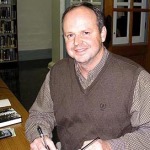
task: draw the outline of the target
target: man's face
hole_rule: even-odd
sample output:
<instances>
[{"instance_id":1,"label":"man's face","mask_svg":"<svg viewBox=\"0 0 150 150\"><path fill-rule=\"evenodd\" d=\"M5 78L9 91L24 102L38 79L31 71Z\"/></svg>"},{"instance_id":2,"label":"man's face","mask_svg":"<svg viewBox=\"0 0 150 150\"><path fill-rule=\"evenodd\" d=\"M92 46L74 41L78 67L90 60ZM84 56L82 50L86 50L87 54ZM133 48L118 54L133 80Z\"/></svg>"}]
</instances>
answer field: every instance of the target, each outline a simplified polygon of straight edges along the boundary
<instances>
[{"instance_id":1,"label":"man's face","mask_svg":"<svg viewBox=\"0 0 150 150\"><path fill-rule=\"evenodd\" d=\"M65 41L66 45L67 53L79 63L83 63L85 64L90 62L94 62L98 59L102 58L101 57L102 42L104 42L105 38L105 34L103 38L102 32L100 33L97 23L97 19L95 13L91 10L87 8L83 7L79 7L72 10L67 14L66 15L63 22L63 28Z\"/></svg>"}]
</instances>

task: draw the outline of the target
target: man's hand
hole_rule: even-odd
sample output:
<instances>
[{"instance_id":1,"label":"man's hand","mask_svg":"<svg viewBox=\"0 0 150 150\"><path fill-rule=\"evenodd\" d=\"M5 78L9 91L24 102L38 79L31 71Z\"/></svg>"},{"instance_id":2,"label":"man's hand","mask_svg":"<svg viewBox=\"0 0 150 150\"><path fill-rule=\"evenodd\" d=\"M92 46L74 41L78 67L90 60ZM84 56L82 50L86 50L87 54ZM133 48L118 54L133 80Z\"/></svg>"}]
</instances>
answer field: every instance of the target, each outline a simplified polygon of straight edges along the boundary
<instances>
[{"instance_id":1,"label":"man's hand","mask_svg":"<svg viewBox=\"0 0 150 150\"><path fill-rule=\"evenodd\" d=\"M86 148L83 150L111 150L111 148L108 142L107 141L103 141L100 139L99 139L95 141L90 145ZM92 140L88 141L85 141L83 144L82 148L81 149L90 143Z\"/></svg>"},{"instance_id":2,"label":"man's hand","mask_svg":"<svg viewBox=\"0 0 150 150\"><path fill-rule=\"evenodd\" d=\"M30 150L46 150L46 149L43 142L42 138L38 138L34 140L30 145ZM50 150L57 150L52 140L50 140L46 135L45 137L45 141L47 145L48 145Z\"/></svg>"}]
</instances>

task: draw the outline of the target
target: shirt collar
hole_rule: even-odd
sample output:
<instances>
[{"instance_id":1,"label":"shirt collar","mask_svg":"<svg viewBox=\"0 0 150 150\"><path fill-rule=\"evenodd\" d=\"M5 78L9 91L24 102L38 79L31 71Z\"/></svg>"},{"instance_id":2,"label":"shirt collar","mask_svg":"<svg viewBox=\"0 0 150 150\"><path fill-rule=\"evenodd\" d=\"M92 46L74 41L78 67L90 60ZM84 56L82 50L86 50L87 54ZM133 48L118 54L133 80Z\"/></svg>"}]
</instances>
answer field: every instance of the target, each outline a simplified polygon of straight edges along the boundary
<instances>
[{"instance_id":1,"label":"shirt collar","mask_svg":"<svg viewBox=\"0 0 150 150\"><path fill-rule=\"evenodd\" d=\"M76 62L75 63L75 67L76 73L79 78L81 85L85 88L89 86L94 80L102 69L103 67L104 66L109 54L109 52L105 47L104 49L104 53L101 60L100 61L95 67L94 69L89 72L88 77L86 80L82 75L78 66Z\"/></svg>"}]
</instances>

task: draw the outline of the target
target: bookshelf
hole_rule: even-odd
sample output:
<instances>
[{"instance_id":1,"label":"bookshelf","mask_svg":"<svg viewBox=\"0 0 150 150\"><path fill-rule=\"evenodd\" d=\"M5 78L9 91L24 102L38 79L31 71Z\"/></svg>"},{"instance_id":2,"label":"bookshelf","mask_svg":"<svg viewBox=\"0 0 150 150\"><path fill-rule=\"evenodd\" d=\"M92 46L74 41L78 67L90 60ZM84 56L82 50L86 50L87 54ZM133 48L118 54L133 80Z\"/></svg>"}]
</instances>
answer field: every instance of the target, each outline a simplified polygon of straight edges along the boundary
<instances>
[{"instance_id":1,"label":"bookshelf","mask_svg":"<svg viewBox=\"0 0 150 150\"><path fill-rule=\"evenodd\" d=\"M0 78L1 78L6 82L7 86L11 89L13 93L17 96L18 92L19 71L18 62L18 45L17 40L18 42L17 35L17 0L0 0Z\"/></svg>"},{"instance_id":2,"label":"bookshelf","mask_svg":"<svg viewBox=\"0 0 150 150\"><path fill-rule=\"evenodd\" d=\"M17 0L0 0L0 65L4 63L11 62L17 62L18 60L18 52L17 35Z\"/></svg>"}]
</instances>

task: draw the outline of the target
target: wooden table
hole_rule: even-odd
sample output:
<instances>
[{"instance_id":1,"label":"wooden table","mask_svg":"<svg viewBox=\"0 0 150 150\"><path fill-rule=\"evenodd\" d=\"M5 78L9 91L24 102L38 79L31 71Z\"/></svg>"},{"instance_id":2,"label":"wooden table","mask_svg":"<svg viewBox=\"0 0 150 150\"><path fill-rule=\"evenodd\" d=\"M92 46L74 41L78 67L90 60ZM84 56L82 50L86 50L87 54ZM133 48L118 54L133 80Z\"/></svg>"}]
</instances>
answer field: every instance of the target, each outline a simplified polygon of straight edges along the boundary
<instances>
[{"instance_id":1,"label":"wooden table","mask_svg":"<svg viewBox=\"0 0 150 150\"><path fill-rule=\"evenodd\" d=\"M22 123L17 124L9 126L7 127L11 127L14 128L16 135L15 137L11 137L3 139L0 139L0 150L30 150L29 144L27 140L26 139L25 134L25 130L24 126L27 118L28 118L28 113L22 105L10 90L4 82L0 79L0 99L9 99L9 100L11 104L13 109L14 108L22 117Z\"/></svg>"}]
</instances>

